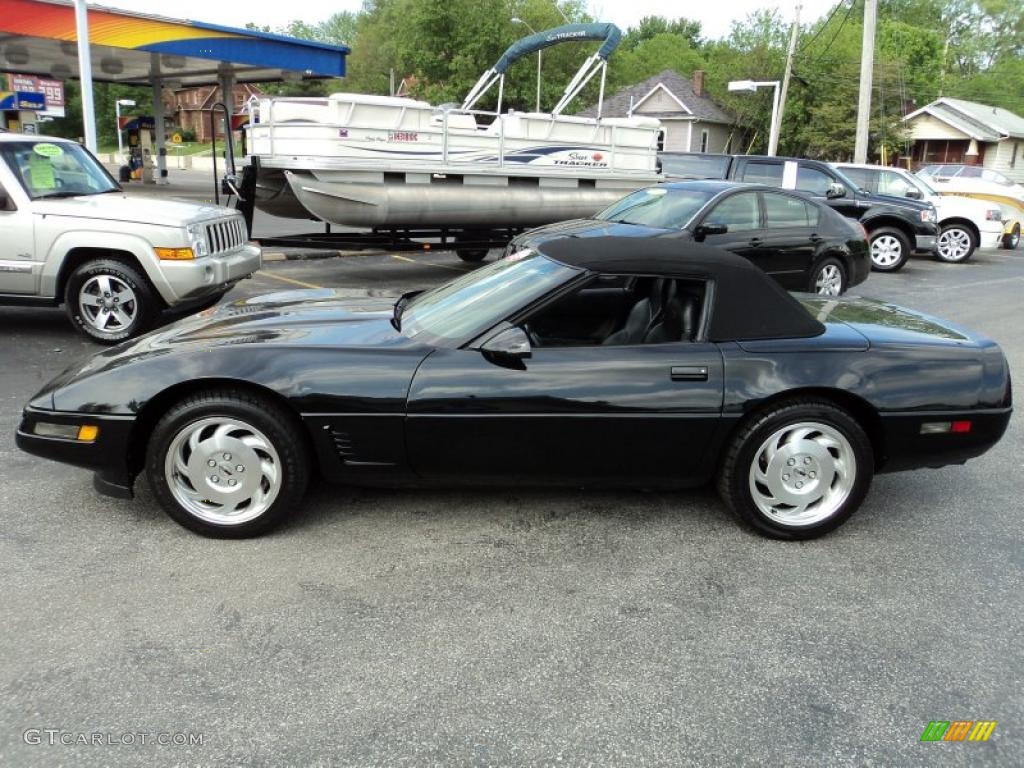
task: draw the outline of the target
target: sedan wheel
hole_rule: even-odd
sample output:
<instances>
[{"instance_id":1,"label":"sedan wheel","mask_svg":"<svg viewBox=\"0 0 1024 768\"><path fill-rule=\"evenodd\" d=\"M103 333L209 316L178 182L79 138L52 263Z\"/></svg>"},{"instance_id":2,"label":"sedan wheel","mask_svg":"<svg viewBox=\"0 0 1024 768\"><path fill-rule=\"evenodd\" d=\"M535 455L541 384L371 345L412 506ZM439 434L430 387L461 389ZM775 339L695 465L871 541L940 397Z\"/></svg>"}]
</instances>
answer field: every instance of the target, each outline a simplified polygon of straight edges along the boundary
<instances>
[{"instance_id":1,"label":"sedan wheel","mask_svg":"<svg viewBox=\"0 0 1024 768\"><path fill-rule=\"evenodd\" d=\"M882 228L872 233L870 237L870 255L873 269L878 271L891 272L901 269L909 258L910 248L909 240L900 230L893 228Z\"/></svg>"},{"instance_id":2,"label":"sedan wheel","mask_svg":"<svg viewBox=\"0 0 1024 768\"><path fill-rule=\"evenodd\" d=\"M839 526L860 506L872 480L874 462L871 444L861 426L846 412L830 402L817 400L794 400L771 407L748 422L733 439L718 475L719 492L731 510L745 522L764 535L786 539L808 539L823 535Z\"/></svg>"},{"instance_id":3,"label":"sedan wheel","mask_svg":"<svg viewBox=\"0 0 1024 768\"><path fill-rule=\"evenodd\" d=\"M244 391L225 390L193 396L173 407L154 428L147 455L147 475L156 497L171 517L187 528L207 536L240 538L257 535L280 523L299 502L308 482L309 468L305 437L293 416L274 403Z\"/></svg>"},{"instance_id":4,"label":"sedan wheel","mask_svg":"<svg viewBox=\"0 0 1024 768\"><path fill-rule=\"evenodd\" d=\"M939 260L950 263L959 263L967 260L973 253L975 249L975 238L969 230L961 226L952 225L942 229L937 239L936 254Z\"/></svg>"},{"instance_id":5,"label":"sedan wheel","mask_svg":"<svg viewBox=\"0 0 1024 768\"><path fill-rule=\"evenodd\" d=\"M846 291L846 275L842 266L835 258L828 258L821 263L813 274L811 284L811 288L814 293L825 296L840 296Z\"/></svg>"}]
</instances>

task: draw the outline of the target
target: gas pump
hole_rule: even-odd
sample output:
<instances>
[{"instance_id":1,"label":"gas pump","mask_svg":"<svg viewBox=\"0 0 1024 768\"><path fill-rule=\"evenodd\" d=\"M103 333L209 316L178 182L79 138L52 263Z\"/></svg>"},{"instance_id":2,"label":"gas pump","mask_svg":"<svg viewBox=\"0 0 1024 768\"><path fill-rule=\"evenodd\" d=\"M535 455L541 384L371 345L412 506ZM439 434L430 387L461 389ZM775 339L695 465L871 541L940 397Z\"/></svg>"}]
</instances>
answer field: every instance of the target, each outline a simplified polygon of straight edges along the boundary
<instances>
[{"instance_id":1,"label":"gas pump","mask_svg":"<svg viewBox=\"0 0 1024 768\"><path fill-rule=\"evenodd\" d=\"M133 180L139 180L145 183L154 183L154 156L153 152L154 138L154 121L152 117L142 116L132 118L125 124L124 129L127 146L127 166L129 170L129 177Z\"/></svg>"}]
</instances>

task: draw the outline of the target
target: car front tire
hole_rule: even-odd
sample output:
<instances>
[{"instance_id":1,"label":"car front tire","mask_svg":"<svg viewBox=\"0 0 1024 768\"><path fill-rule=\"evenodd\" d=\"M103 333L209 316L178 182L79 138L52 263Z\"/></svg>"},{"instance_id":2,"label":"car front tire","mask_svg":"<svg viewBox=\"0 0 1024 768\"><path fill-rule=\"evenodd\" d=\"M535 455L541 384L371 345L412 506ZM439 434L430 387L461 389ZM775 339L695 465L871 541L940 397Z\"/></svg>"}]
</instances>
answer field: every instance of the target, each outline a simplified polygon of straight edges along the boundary
<instances>
[{"instance_id":1,"label":"car front tire","mask_svg":"<svg viewBox=\"0 0 1024 768\"><path fill-rule=\"evenodd\" d=\"M146 280L135 267L114 259L93 259L82 264L73 271L67 282L65 293L65 308L71 322L78 330L93 340L103 344L115 344L142 333L149 329L159 312L158 300Z\"/></svg>"},{"instance_id":2,"label":"car front tire","mask_svg":"<svg viewBox=\"0 0 1024 768\"><path fill-rule=\"evenodd\" d=\"M802 540L819 537L837 528L859 508L870 486L874 468L874 457L870 441L862 428L848 413L827 401L802 399L785 402L768 409L743 426L730 444L718 475L718 489L727 506L737 517L763 535L777 539Z\"/></svg>"},{"instance_id":3,"label":"car front tire","mask_svg":"<svg viewBox=\"0 0 1024 768\"><path fill-rule=\"evenodd\" d=\"M846 270L842 262L837 257L826 257L816 264L811 273L807 290L816 294L826 296L840 296L848 289L848 280Z\"/></svg>"},{"instance_id":4,"label":"car front tire","mask_svg":"<svg viewBox=\"0 0 1024 768\"><path fill-rule=\"evenodd\" d=\"M936 243L935 257L939 260L948 263L961 263L967 261L974 252L977 246L977 238L971 230L961 224L951 224L942 227Z\"/></svg>"},{"instance_id":5,"label":"car front tire","mask_svg":"<svg viewBox=\"0 0 1024 768\"><path fill-rule=\"evenodd\" d=\"M911 247L910 241L901 230L890 227L883 227L871 233L869 239L869 251L873 270L884 272L894 272L903 268L909 258Z\"/></svg>"},{"instance_id":6,"label":"car front tire","mask_svg":"<svg viewBox=\"0 0 1024 768\"><path fill-rule=\"evenodd\" d=\"M1021 235L1021 228L1019 224L1014 226L1013 230L1009 233L1004 234L1002 242L1002 248L1009 250L1015 250L1019 246Z\"/></svg>"},{"instance_id":7,"label":"car front tire","mask_svg":"<svg viewBox=\"0 0 1024 768\"><path fill-rule=\"evenodd\" d=\"M261 535L283 522L301 500L309 483L309 460L305 437L295 419L272 401L242 390L217 390L190 396L170 409L154 428L147 448L146 475L155 496L168 515L181 525L204 536L219 538L246 538Z\"/></svg>"}]
</instances>

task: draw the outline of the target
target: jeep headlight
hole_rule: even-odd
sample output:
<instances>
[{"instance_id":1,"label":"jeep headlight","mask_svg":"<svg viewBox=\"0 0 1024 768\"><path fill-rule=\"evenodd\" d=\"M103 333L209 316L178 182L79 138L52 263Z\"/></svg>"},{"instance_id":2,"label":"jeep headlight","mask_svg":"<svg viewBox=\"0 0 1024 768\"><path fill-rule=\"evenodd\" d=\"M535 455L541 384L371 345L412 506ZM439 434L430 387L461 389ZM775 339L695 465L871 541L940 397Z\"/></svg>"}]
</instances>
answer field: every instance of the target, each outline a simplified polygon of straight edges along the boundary
<instances>
[{"instance_id":1,"label":"jeep headlight","mask_svg":"<svg viewBox=\"0 0 1024 768\"><path fill-rule=\"evenodd\" d=\"M187 228L190 243L193 251L196 257L203 257L209 255L209 249L208 242L206 238L206 229L204 225L200 224L190 224Z\"/></svg>"}]
</instances>

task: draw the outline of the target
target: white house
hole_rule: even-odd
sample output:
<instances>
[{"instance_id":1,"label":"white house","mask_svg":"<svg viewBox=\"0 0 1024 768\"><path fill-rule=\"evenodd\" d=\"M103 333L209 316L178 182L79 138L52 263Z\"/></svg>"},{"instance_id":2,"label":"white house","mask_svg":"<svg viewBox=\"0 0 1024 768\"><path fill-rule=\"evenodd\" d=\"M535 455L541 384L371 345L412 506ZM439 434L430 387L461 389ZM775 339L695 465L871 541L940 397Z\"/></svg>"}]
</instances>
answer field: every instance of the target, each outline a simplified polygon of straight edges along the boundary
<instances>
[{"instance_id":1,"label":"white house","mask_svg":"<svg viewBox=\"0 0 1024 768\"><path fill-rule=\"evenodd\" d=\"M665 151L684 151L717 153L742 152L745 130L737 125L736 119L707 96L704 86L704 71L694 71L692 81L671 70L667 70L638 84L621 90L605 100L602 115L606 117L623 117L635 114L658 118L663 124L664 135L660 143ZM581 112L582 116L597 117L596 105Z\"/></svg>"},{"instance_id":2,"label":"white house","mask_svg":"<svg viewBox=\"0 0 1024 768\"><path fill-rule=\"evenodd\" d=\"M904 119L908 126L910 138L914 141L911 158L916 165L935 163L963 163L977 165L997 171L1018 182L1024 183L1024 118L1004 109L964 100L943 97L907 115Z\"/></svg>"}]
</instances>

